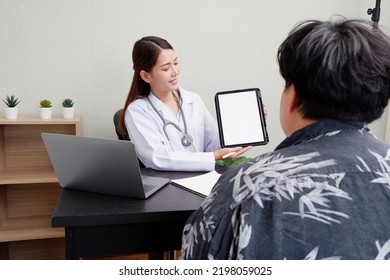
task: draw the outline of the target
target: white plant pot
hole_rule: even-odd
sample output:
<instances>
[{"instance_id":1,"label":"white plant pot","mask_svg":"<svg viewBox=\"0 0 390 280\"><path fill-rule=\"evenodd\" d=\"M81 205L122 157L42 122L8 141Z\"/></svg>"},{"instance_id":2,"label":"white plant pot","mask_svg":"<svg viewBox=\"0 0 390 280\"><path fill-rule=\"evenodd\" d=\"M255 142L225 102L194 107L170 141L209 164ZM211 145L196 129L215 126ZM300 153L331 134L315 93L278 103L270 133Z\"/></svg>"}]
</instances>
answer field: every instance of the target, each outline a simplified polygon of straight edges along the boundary
<instances>
[{"instance_id":1,"label":"white plant pot","mask_svg":"<svg viewBox=\"0 0 390 280\"><path fill-rule=\"evenodd\" d=\"M74 116L74 108L72 107L63 107L63 118L68 119L72 119Z\"/></svg>"},{"instance_id":2,"label":"white plant pot","mask_svg":"<svg viewBox=\"0 0 390 280\"><path fill-rule=\"evenodd\" d=\"M52 108L39 108L40 112L40 115L41 119L51 119L52 113Z\"/></svg>"},{"instance_id":3,"label":"white plant pot","mask_svg":"<svg viewBox=\"0 0 390 280\"><path fill-rule=\"evenodd\" d=\"M5 115L6 119L17 119L18 111L18 107L6 107L5 110Z\"/></svg>"}]
</instances>

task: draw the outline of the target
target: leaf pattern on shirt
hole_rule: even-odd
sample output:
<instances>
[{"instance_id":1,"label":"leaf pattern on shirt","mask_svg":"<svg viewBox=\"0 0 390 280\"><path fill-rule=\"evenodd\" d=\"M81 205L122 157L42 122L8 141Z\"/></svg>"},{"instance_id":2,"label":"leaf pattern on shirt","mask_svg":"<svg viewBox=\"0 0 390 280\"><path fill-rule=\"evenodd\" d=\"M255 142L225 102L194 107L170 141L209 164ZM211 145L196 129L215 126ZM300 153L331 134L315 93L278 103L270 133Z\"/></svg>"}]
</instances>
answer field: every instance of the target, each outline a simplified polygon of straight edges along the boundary
<instances>
[{"instance_id":1,"label":"leaf pattern on shirt","mask_svg":"<svg viewBox=\"0 0 390 280\"><path fill-rule=\"evenodd\" d=\"M319 246L315 247L304 259L305 260L317 260L317 256L319 251ZM339 256L335 256L333 257L328 257L321 260L339 260L342 258Z\"/></svg>"},{"instance_id":2,"label":"leaf pattern on shirt","mask_svg":"<svg viewBox=\"0 0 390 280\"><path fill-rule=\"evenodd\" d=\"M312 171L337 164L334 160L327 160L316 162L312 162L314 158L319 156L319 153L311 153L293 157L284 157L277 155L269 157L260 158L257 163L250 167L245 171L241 169L231 181L233 182L233 191L232 196L234 200L230 207L233 209L244 200L250 197L263 209L263 201L271 200L276 197L279 201L298 199L298 207L297 212L283 212L287 215L297 215L303 218L307 218L314 219L327 224L341 222L337 219L341 217L348 218L348 215L337 211L330 210L329 201L329 197L334 196L345 199L351 200L350 195L337 187L345 174L333 174L333 181L326 180L330 176L319 173L314 175ZM306 175L305 171L311 170L311 174ZM211 198L208 203L213 201Z\"/></svg>"},{"instance_id":3,"label":"leaf pattern on shirt","mask_svg":"<svg viewBox=\"0 0 390 280\"><path fill-rule=\"evenodd\" d=\"M378 250L378 256L377 254L376 260L390 260L390 239L382 246L381 247L379 241L376 241L376 246Z\"/></svg>"},{"instance_id":4,"label":"leaf pattern on shirt","mask_svg":"<svg viewBox=\"0 0 390 280\"><path fill-rule=\"evenodd\" d=\"M234 239L231 245L232 245L229 252L229 259L233 258L237 249L246 247L249 245L251 234L252 236L252 225L249 224L245 222L245 217L250 214L248 213L240 215L239 215L238 211L234 211L236 212L232 215L232 225L236 225L233 231L237 234L234 235ZM244 258L238 251L238 255L236 259L244 259ZM237 216L240 218L240 222L235 222Z\"/></svg>"},{"instance_id":5,"label":"leaf pattern on shirt","mask_svg":"<svg viewBox=\"0 0 390 280\"><path fill-rule=\"evenodd\" d=\"M377 248L378 252L378 254L375 260L390 260L390 239L386 242L385 242L383 246L381 246L379 240L375 241L375 244ZM319 246L317 246L303 259L306 260L316 260L319 250ZM328 257L322 260L338 260L342 258L339 256L335 256L333 257Z\"/></svg>"},{"instance_id":6,"label":"leaf pattern on shirt","mask_svg":"<svg viewBox=\"0 0 390 280\"><path fill-rule=\"evenodd\" d=\"M390 186L386 183L389 182L390 182L390 167L387 161L389 160L389 158L390 150L389 150L386 156L386 158L381 157L380 155L372 151L369 152L375 156L378 161L379 164L381 168L382 169L375 172L378 176L379 177L372 181L372 183L378 183L383 185L390 189Z\"/></svg>"}]
</instances>

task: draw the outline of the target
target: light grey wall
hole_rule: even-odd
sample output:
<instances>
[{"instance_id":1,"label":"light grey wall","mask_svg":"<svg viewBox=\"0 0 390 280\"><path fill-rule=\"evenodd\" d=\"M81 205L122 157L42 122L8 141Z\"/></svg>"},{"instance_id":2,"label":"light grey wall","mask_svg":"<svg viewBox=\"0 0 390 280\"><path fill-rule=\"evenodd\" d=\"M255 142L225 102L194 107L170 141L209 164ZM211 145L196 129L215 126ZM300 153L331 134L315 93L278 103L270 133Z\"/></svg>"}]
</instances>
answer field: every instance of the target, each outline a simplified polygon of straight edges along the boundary
<instances>
[{"instance_id":1,"label":"light grey wall","mask_svg":"<svg viewBox=\"0 0 390 280\"><path fill-rule=\"evenodd\" d=\"M294 0L270 1L256 0L73 0L0 0L0 98L14 93L23 100L20 106L20 114L38 114L38 104L41 99L52 99L54 113L61 114L61 101L67 97L75 99L75 112L83 115L83 135L106 138L116 138L111 117L117 109L122 107L128 91L132 75L131 51L134 42L142 36L157 35L168 39L174 47L181 63L181 86L200 94L211 112L215 115L214 94L219 91L251 87L260 87L269 113L267 120L270 138L269 145L253 149L249 156L272 150L285 137L279 125L279 100L283 87L283 81L279 75L276 60L276 49L296 22L308 19L328 19L335 14L371 20L366 9L375 7L375 1L351 0ZM380 24L390 30L390 1L383 1ZM384 138L387 114L370 126L379 137Z\"/></svg>"}]
</instances>

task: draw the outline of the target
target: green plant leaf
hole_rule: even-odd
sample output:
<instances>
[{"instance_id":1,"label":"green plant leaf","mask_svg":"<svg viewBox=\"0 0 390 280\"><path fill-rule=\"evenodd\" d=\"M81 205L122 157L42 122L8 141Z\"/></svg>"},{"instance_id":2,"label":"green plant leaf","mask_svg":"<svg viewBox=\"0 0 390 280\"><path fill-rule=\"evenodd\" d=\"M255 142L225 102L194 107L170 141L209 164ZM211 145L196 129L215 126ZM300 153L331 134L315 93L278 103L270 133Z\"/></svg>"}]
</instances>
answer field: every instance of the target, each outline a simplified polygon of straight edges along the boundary
<instances>
[{"instance_id":1,"label":"green plant leaf","mask_svg":"<svg viewBox=\"0 0 390 280\"><path fill-rule=\"evenodd\" d=\"M68 99L64 99L62 102L62 106L65 107L69 107L67 108L73 107L74 103L75 102L71 99L67 98Z\"/></svg>"},{"instance_id":2,"label":"green plant leaf","mask_svg":"<svg viewBox=\"0 0 390 280\"><path fill-rule=\"evenodd\" d=\"M229 159L231 158L216 161L216 164L220 166L224 166L239 165L251 159L243 156L240 156L234 159Z\"/></svg>"},{"instance_id":3,"label":"green plant leaf","mask_svg":"<svg viewBox=\"0 0 390 280\"><path fill-rule=\"evenodd\" d=\"M14 96L16 95L10 95L12 96L7 95L5 99L3 99L3 102L9 107L15 107L22 101L18 98Z\"/></svg>"},{"instance_id":4,"label":"green plant leaf","mask_svg":"<svg viewBox=\"0 0 390 280\"><path fill-rule=\"evenodd\" d=\"M46 99L42 100L40 102L40 107L43 108L51 108L52 106L52 104L50 100Z\"/></svg>"}]
</instances>

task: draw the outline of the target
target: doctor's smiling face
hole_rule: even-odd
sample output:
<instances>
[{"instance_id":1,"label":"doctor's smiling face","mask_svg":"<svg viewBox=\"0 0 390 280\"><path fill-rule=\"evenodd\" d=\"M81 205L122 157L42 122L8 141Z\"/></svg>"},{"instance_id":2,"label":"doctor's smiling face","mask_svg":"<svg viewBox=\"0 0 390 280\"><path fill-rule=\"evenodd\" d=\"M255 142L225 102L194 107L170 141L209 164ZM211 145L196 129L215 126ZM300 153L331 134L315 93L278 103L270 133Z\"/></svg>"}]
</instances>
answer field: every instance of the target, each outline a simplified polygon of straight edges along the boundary
<instances>
[{"instance_id":1,"label":"doctor's smiling face","mask_svg":"<svg viewBox=\"0 0 390 280\"><path fill-rule=\"evenodd\" d=\"M153 67L150 72L142 71L140 73L142 79L150 85L151 92L155 95L159 97L171 92L172 91L176 91L179 87L178 78L180 71L179 63L176 55L173 49L162 49L159 55L156 63Z\"/></svg>"}]
</instances>

